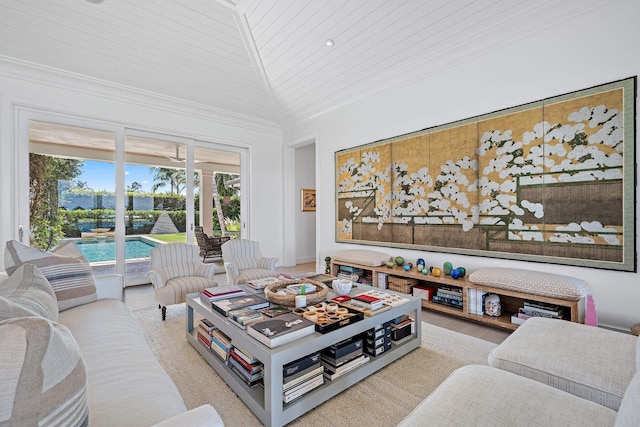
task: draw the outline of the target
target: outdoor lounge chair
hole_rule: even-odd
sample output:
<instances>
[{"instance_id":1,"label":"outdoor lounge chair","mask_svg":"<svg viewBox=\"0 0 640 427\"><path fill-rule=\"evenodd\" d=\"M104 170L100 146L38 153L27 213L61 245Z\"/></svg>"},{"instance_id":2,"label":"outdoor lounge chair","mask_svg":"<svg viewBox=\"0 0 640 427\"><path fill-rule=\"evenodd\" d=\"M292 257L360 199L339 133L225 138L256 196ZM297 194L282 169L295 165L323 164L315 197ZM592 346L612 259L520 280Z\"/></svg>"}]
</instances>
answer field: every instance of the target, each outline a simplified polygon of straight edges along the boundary
<instances>
[{"instance_id":1,"label":"outdoor lounge chair","mask_svg":"<svg viewBox=\"0 0 640 427\"><path fill-rule=\"evenodd\" d=\"M221 245L230 240L230 236L220 236L222 237L209 236L204 232L202 227L196 225L195 229L195 233L198 245L200 249L200 255L204 261L208 258L222 258L222 252Z\"/></svg>"}]
</instances>

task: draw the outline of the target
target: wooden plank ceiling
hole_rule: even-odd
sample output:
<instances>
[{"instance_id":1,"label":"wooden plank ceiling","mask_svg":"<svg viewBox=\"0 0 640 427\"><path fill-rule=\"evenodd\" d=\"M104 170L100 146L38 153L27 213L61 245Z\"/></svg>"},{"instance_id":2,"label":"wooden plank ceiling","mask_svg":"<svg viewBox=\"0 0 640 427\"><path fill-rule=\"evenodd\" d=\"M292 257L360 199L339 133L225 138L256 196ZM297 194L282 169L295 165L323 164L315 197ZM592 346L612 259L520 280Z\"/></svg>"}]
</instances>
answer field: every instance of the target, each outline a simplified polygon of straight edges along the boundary
<instances>
[{"instance_id":1,"label":"wooden plank ceiling","mask_svg":"<svg viewBox=\"0 0 640 427\"><path fill-rule=\"evenodd\" d=\"M603 7L615 0L241 0L0 0L0 57L12 61L24 62L152 93L211 110L287 127L381 91L444 71L451 66L540 31L553 29L593 8ZM532 60L551 46L541 46L541 52L531 52ZM335 44L330 48L324 43L331 38Z\"/></svg>"}]
</instances>

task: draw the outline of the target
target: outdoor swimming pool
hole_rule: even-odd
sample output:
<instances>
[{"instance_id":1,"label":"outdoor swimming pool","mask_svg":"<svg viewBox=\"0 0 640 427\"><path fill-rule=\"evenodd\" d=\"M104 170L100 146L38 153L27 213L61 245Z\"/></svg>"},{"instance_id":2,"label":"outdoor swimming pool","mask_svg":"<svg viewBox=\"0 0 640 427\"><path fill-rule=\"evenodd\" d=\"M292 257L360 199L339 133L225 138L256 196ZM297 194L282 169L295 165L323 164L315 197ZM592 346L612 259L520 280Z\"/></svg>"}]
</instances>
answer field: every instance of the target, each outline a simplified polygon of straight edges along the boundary
<instances>
[{"instance_id":1,"label":"outdoor swimming pool","mask_svg":"<svg viewBox=\"0 0 640 427\"><path fill-rule=\"evenodd\" d=\"M115 239L103 238L98 238L94 239L85 239L74 241L75 244L82 253L89 263L96 262L115 261ZM159 244L146 238L136 237L128 237L125 241L125 259L148 258L151 250Z\"/></svg>"}]
</instances>

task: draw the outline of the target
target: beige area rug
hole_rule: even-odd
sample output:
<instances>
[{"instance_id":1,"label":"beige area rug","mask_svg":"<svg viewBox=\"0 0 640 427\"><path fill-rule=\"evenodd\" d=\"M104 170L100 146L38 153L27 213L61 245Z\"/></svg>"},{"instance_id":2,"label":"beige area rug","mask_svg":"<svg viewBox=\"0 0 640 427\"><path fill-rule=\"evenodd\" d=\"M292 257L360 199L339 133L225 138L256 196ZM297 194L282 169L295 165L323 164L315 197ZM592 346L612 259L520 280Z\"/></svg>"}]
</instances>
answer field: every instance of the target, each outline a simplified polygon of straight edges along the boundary
<instances>
[{"instance_id":1,"label":"beige area rug","mask_svg":"<svg viewBox=\"0 0 640 427\"><path fill-rule=\"evenodd\" d=\"M394 426L406 416L455 369L469 363L486 363L488 352L497 345L438 327L423 323L423 343L421 347L355 385L292 422L288 426L350 426L357 425L380 426ZM162 322L158 308L144 308L133 312L158 360L176 384L189 409L209 402L218 411L226 426L258 426L263 425L187 341L185 337L185 304L167 307L167 321Z\"/></svg>"}]
</instances>

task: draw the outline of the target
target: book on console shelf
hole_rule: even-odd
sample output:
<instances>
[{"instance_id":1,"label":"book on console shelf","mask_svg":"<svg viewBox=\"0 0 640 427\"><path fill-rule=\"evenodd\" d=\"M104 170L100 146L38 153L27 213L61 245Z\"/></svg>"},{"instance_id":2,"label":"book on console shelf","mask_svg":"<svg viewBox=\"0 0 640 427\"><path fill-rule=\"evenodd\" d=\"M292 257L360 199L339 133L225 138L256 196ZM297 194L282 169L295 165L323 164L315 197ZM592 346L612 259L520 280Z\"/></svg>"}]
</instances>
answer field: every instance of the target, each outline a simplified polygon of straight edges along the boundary
<instances>
[{"instance_id":1,"label":"book on console shelf","mask_svg":"<svg viewBox=\"0 0 640 427\"><path fill-rule=\"evenodd\" d=\"M246 295L246 292L241 288L237 286L233 285L224 285L226 286L221 286L209 288L204 289L200 294L200 297L203 302L212 302L217 300L231 298Z\"/></svg>"},{"instance_id":2,"label":"book on console shelf","mask_svg":"<svg viewBox=\"0 0 640 427\"><path fill-rule=\"evenodd\" d=\"M541 317L557 319L564 319L563 311L557 312L551 312L544 310L540 310L529 308L519 308L519 314L521 314L530 317Z\"/></svg>"},{"instance_id":3,"label":"book on console shelf","mask_svg":"<svg viewBox=\"0 0 640 427\"><path fill-rule=\"evenodd\" d=\"M246 295L233 298L224 299L211 302L213 309L223 315L227 317L230 311L245 308L249 308L258 310L269 306L271 304L265 298L255 295Z\"/></svg>"},{"instance_id":4,"label":"book on console shelf","mask_svg":"<svg viewBox=\"0 0 640 427\"><path fill-rule=\"evenodd\" d=\"M467 299L468 297L467 306L467 310L469 314L483 315L484 311L484 298L487 293L488 292L472 288L467 288Z\"/></svg>"},{"instance_id":5,"label":"book on console shelf","mask_svg":"<svg viewBox=\"0 0 640 427\"><path fill-rule=\"evenodd\" d=\"M249 335L268 347L273 348L282 345L311 334L315 333L315 323L294 314L290 313L276 317L247 325L247 332Z\"/></svg>"},{"instance_id":6,"label":"book on console shelf","mask_svg":"<svg viewBox=\"0 0 640 427\"><path fill-rule=\"evenodd\" d=\"M562 316L564 313L564 308L558 305L539 302L528 301L524 301L524 310L539 313L543 313L554 317L558 316Z\"/></svg>"},{"instance_id":7,"label":"book on console shelf","mask_svg":"<svg viewBox=\"0 0 640 427\"><path fill-rule=\"evenodd\" d=\"M432 296L432 302L443 305L448 306L455 308L462 308L463 304L462 300L459 300L441 296L437 295Z\"/></svg>"}]
</instances>

